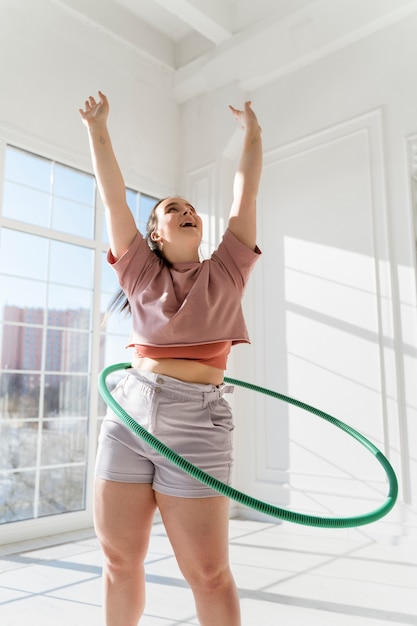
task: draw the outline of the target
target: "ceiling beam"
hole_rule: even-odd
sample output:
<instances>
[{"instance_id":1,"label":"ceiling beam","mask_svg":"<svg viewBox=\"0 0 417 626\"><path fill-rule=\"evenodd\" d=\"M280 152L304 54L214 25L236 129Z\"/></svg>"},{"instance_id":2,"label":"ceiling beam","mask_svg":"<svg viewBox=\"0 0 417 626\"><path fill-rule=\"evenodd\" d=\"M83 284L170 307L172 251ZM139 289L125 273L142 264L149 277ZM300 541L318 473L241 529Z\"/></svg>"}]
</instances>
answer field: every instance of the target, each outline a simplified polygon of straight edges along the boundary
<instances>
[{"instance_id":1,"label":"ceiling beam","mask_svg":"<svg viewBox=\"0 0 417 626\"><path fill-rule=\"evenodd\" d=\"M212 0L208 3L207 0L153 0L158 4L181 20L216 45L221 44L232 36L230 25L230 5L229 0Z\"/></svg>"},{"instance_id":2,"label":"ceiling beam","mask_svg":"<svg viewBox=\"0 0 417 626\"><path fill-rule=\"evenodd\" d=\"M259 23L254 27L236 35L212 51L201 56L194 61L178 69L175 73L175 93L177 101L184 102L191 98L237 81L244 90L248 92L279 79L383 29L417 11L417 0L398 0L394 2L382 3L376 1L365 3L361 0L350 0L342 3L331 0L316 0L315 2L284 18L276 21L270 16L268 23Z\"/></svg>"}]
</instances>

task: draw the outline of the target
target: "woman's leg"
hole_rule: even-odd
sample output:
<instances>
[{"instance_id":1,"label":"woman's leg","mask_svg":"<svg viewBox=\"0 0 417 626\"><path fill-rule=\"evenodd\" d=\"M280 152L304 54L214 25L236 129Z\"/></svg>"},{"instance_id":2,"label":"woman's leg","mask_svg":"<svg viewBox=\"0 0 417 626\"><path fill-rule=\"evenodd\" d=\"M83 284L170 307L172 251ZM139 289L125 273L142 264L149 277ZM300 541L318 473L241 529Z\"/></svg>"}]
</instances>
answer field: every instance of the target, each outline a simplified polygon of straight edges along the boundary
<instances>
[{"instance_id":1,"label":"woman's leg","mask_svg":"<svg viewBox=\"0 0 417 626\"><path fill-rule=\"evenodd\" d=\"M160 493L155 493L156 498L168 536L173 547L180 569L191 587L195 598L197 613L201 626L241 626L239 601L235 583L229 565L228 535L229 519L229 500L223 496L202 498L184 498L168 496Z\"/></svg>"},{"instance_id":2,"label":"woman's leg","mask_svg":"<svg viewBox=\"0 0 417 626\"><path fill-rule=\"evenodd\" d=\"M103 569L105 620L106 626L136 626L145 606L145 585L144 562L148 547L151 528L156 507L154 492L150 484L141 484L125 483L96 479L94 498L94 519L96 532L102 548L104 559Z\"/></svg>"}]
</instances>

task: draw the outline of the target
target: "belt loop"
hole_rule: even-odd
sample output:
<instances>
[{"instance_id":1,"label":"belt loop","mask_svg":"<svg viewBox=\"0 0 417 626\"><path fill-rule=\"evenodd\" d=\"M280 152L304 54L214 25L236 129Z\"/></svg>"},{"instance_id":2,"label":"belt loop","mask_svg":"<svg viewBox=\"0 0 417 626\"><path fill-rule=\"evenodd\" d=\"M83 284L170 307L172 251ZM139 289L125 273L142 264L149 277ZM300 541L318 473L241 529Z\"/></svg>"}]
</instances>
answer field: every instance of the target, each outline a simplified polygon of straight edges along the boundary
<instances>
[{"instance_id":1,"label":"belt loop","mask_svg":"<svg viewBox=\"0 0 417 626\"><path fill-rule=\"evenodd\" d=\"M220 396L219 390L215 389L205 392L203 392L203 408L205 408L209 402L211 402L217 400Z\"/></svg>"},{"instance_id":2,"label":"belt loop","mask_svg":"<svg viewBox=\"0 0 417 626\"><path fill-rule=\"evenodd\" d=\"M220 399L225 393L233 393L234 389L234 385L221 385L223 386L213 388L212 390L207 392L203 392L203 408L205 408L209 402L215 401Z\"/></svg>"},{"instance_id":3,"label":"belt loop","mask_svg":"<svg viewBox=\"0 0 417 626\"><path fill-rule=\"evenodd\" d=\"M212 399L211 397L212 393L211 391L209 392L203 392L202 395L203 397L202 408L205 408L207 405Z\"/></svg>"}]
</instances>

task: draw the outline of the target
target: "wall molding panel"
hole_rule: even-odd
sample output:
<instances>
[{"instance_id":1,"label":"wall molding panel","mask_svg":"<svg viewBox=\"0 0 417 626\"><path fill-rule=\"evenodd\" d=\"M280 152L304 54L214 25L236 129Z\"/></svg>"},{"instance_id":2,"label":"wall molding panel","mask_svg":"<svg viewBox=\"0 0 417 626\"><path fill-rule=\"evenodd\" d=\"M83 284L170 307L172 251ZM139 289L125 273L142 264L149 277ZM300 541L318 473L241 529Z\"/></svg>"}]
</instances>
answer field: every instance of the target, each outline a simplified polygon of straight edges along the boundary
<instances>
[{"instance_id":1,"label":"wall molding panel","mask_svg":"<svg viewBox=\"0 0 417 626\"><path fill-rule=\"evenodd\" d=\"M393 299L391 249L387 200L382 111L377 109L266 152L260 206L274 204L275 214L260 210L260 246L265 250L254 285L250 287L248 315L253 331L257 383L312 404L349 423L368 436L391 458L400 477L404 468L401 458L401 416L404 412L396 364L398 360L397 324ZM374 467L368 467L368 460L338 454L348 443L326 432L326 449L319 448L322 426L318 417L298 416L293 409L269 398L257 397L254 402L256 417L246 438L244 456L254 454L252 489L260 497L319 514L325 511L342 515L345 505L350 511L363 507L363 500L383 499L384 489ZM330 384L333 392L330 399L325 391ZM250 477L245 473L243 482L250 484ZM335 450L329 454L333 439Z\"/></svg>"}]
</instances>

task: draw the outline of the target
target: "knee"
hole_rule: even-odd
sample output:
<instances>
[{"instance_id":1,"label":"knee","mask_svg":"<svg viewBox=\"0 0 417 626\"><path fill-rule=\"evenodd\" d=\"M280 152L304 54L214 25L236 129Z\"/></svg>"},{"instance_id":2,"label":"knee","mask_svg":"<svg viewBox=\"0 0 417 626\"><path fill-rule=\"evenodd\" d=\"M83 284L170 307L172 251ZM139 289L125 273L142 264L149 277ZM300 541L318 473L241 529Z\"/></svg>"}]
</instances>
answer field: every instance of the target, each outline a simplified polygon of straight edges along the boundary
<instances>
[{"instance_id":1,"label":"knee","mask_svg":"<svg viewBox=\"0 0 417 626\"><path fill-rule=\"evenodd\" d=\"M100 541L103 558L103 564L106 572L118 577L124 576L129 577L143 567L145 554L142 550L127 548L116 543L109 542L108 540Z\"/></svg>"},{"instance_id":2,"label":"knee","mask_svg":"<svg viewBox=\"0 0 417 626\"><path fill-rule=\"evenodd\" d=\"M195 568L192 572L185 576L192 589L196 590L198 589L207 592L215 592L229 587L234 585L232 574L229 567L220 567L216 565L212 566L200 566L199 568L197 563Z\"/></svg>"}]
</instances>

